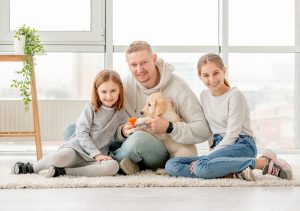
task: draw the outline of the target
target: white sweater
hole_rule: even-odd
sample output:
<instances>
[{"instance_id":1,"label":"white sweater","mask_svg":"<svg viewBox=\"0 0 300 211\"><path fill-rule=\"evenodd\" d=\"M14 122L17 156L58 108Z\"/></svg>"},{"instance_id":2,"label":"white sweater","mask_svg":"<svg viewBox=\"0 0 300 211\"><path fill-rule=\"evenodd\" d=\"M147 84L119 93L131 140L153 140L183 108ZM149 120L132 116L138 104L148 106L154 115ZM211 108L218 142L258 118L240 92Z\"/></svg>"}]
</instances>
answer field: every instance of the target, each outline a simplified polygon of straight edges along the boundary
<instances>
[{"instance_id":1,"label":"white sweater","mask_svg":"<svg viewBox=\"0 0 300 211\"><path fill-rule=\"evenodd\" d=\"M184 122L173 123L174 130L169 134L172 138L174 140L179 143L192 144L204 142L211 136L211 132L204 116L203 110L197 98L188 85L184 80L173 74L174 67L166 63L160 58L157 63L157 68L160 73L160 81L158 85L150 89L145 88L142 84L137 81L130 75L123 82L125 93L125 108L130 116L141 117L140 112L145 105L147 97L153 93L161 91L173 101L176 107L177 112L183 120Z\"/></svg>"},{"instance_id":2,"label":"white sweater","mask_svg":"<svg viewBox=\"0 0 300 211\"><path fill-rule=\"evenodd\" d=\"M247 135L253 137L253 133L251 129L250 122L250 114L247 102L243 94L235 86L221 96L213 96L210 90L206 90L201 93L200 98L203 108L206 120L208 121L210 127L213 134L220 134L223 138L219 145L216 147L219 148L223 147L226 145L234 144L236 141L239 135Z\"/></svg>"}]
</instances>

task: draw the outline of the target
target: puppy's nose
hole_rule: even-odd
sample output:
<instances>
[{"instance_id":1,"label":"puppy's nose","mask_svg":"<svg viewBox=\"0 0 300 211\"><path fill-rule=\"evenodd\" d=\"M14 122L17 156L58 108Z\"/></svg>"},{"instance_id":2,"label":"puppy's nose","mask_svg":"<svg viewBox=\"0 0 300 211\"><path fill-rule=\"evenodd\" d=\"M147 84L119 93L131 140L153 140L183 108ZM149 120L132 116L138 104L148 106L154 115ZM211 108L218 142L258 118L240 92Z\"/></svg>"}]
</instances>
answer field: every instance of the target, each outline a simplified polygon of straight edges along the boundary
<instances>
[{"instance_id":1,"label":"puppy's nose","mask_svg":"<svg viewBox=\"0 0 300 211\"><path fill-rule=\"evenodd\" d=\"M142 111L139 112L141 113L139 114L144 115L144 112Z\"/></svg>"}]
</instances>

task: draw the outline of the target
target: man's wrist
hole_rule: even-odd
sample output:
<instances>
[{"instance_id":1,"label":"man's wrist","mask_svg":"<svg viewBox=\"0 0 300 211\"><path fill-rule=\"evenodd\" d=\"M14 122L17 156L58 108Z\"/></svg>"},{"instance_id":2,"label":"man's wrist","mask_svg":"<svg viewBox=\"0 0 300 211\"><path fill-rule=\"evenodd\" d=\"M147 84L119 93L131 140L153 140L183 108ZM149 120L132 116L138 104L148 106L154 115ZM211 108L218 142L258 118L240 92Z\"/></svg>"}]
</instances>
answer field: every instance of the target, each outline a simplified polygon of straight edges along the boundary
<instances>
[{"instance_id":1,"label":"man's wrist","mask_svg":"<svg viewBox=\"0 0 300 211\"><path fill-rule=\"evenodd\" d=\"M169 122L169 124L167 128L166 133L170 134L173 130L173 123L171 122Z\"/></svg>"}]
</instances>

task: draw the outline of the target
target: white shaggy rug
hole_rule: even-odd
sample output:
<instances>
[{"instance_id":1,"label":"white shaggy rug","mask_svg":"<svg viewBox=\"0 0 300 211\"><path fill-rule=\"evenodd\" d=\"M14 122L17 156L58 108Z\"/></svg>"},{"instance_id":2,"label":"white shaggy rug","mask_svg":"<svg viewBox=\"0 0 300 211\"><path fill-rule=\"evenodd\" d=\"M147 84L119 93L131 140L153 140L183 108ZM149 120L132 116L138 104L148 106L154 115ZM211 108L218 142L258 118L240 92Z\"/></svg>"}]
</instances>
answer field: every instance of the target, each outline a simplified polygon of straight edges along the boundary
<instances>
[{"instance_id":1,"label":"white shaggy rug","mask_svg":"<svg viewBox=\"0 0 300 211\"><path fill-rule=\"evenodd\" d=\"M284 180L268 175L261 175L261 171L255 170L254 173L256 177L256 182L250 182L237 179L214 179L206 180L202 179L178 178L167 176L156 175L153 171L144 171L136 175L130 176L119 175L112 177L81 177L65 176L57 178L45 178L45 172L38 174L16 175L12 175L9 173L0 173L0 189L13 189L32 188L36 189L49 188L89 188L112 187L251 187L282 186L300 186L300 179L299 175L293 175L296 176L293 180Z\"/></svg>"}]
</instances>

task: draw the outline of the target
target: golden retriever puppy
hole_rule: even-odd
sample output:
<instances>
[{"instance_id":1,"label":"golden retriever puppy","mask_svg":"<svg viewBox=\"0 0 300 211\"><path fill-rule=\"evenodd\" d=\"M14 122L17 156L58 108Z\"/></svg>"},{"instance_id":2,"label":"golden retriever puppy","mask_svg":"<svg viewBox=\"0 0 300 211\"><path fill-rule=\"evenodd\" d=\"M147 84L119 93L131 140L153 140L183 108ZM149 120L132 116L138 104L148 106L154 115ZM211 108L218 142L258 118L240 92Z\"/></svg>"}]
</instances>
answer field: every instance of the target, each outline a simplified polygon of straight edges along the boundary
<instances>
[{"instance_id":1,"label":"golden retriever puppy","mask_svg":"<svg viewBox=\"0 0 300 211\"><path fill-rule=\"evenodd\" d=\"M169 121L174 122L178 122L182 121L180 117L176 112L174 106L169 98L162 93L158 92L153 94L148 97L147 102L145 106L140 113L146 117L137 119L135 123L136 127L134 129L138 128L144 124L147 119L152 118L148 115L154 115L159 116ZM170 158L174 157L185 156L197 156L197 150L195 144L181 144L176 142L167 134L152 134L162 141L165 145L169 153Z\"/></svg>"}]
</instances>

